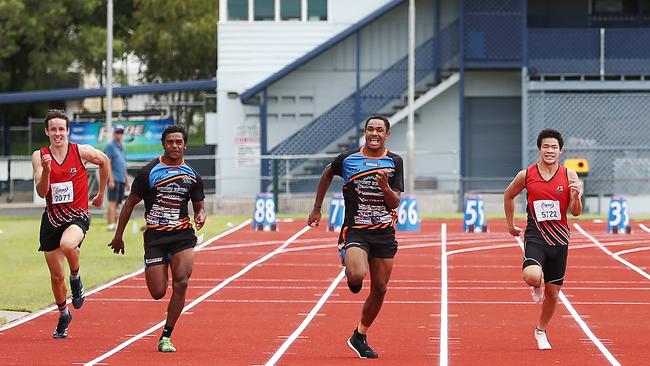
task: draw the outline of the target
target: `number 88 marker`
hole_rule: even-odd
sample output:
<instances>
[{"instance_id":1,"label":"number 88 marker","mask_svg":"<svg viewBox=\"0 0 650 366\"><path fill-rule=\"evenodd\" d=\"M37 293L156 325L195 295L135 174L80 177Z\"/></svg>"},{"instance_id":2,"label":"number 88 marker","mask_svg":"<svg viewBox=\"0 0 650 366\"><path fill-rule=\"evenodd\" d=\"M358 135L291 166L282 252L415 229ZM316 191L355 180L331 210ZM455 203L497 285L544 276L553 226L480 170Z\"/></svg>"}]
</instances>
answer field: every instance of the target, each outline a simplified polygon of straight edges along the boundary
<instances>
[{"instance_id":1,"label":"number 88 marker","mask_svg":"<svg viewBox=\"0 0 650 366\"><path fill-rule=\"evenodd\" d=\"M272 193L260 193L256 196L253 220L253 229L256 231L277 231L275 206Z\"/></svg>"}]
</instances>

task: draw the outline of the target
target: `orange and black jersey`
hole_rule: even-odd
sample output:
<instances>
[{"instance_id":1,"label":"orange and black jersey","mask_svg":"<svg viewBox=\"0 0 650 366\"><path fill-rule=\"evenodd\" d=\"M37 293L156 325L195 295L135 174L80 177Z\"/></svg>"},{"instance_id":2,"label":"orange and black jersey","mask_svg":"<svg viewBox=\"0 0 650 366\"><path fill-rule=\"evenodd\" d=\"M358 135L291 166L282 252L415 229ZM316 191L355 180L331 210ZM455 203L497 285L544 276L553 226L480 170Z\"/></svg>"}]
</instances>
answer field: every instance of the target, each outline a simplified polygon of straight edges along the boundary
<instances>
[{"instance_id":1,"label":"orange and black jersey","mask_svg":"<svg viewBox=\"0 0 650 366\"><path fill-rule=\"evenodd\" d=\"M132 193L143 199L145 204L145 218L147 226L147 231L153 230L159 232L184 230L192 227L188 213L188 201L199 202L205 199L202 180L198 173L186 163L176 166L165 165L160 158L156 158L143 167L134 180L131 189Z\"/></svg>"},{"instance_id":2,"label":"orange and black jersey","mask_svg":"<svg viewBox=\"0 0 650 366\"><path fill-rule=\"evenodd\" d=\"M546 180L541 176L537 163L527 167L525 183L525 187L527 191L527 225L524 238L526 242L532 242L551 245L569 245L570 231L567 221L567 213L570 200L570 194L568 186L568 177L566 167L560 165L552 178Z\"/></svg>"},{"instance_id":3,"label":"orange and black jersey","mask_svg":"<svg viewBox=\"0 0 650 366\"><path fill-rule=\"evenodd\" d=\"M364 154L363 146L340 154L331 164L331 169L334 174L342 177L344 182L343 189L343 194L345 202L345 215L342 232L352 229L370 230L385 229L394 231L394 226L397 216L395 210L387 207L385 202L384 195L376 180L376 172L383 169L388 169L388 184L394 190L403 192L403 162L400 156L389 151L383 156L378 158L368 157Z\"/></svg>"}]
</instances>

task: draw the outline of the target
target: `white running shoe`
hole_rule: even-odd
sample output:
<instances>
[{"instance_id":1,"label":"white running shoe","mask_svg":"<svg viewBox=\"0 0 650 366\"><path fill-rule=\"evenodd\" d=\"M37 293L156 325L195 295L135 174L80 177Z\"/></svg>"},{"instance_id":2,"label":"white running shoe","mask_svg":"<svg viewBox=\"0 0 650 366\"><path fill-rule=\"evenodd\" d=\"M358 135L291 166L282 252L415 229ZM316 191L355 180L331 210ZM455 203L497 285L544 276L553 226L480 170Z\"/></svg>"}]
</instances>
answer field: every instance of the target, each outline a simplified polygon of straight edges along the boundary
<instances>
[{"instance_id":1,"label":"white running shoe","mask_svg":"<svg viewBox=\"0 0 650 366\"><path fill-rule=\"evenodd\" d=\"M539 350L548 350L553 349L548 341L547 336L545 331L541 331L536 328L534 332L534 336L537 343L537 346Z\"/></svg>"},{"instance_id":2,"label":"white running shoe","mask_svg":"<svg viewBox=\"0 0 650 366\"><path fill-rule=\"evenodd\" d=\"M537 287L535 287L531 286L530 289L532 298L535 303L539 304L543 302L544 298L544 283L542 282L541 286Z\"/></svg>"}]
</instances>

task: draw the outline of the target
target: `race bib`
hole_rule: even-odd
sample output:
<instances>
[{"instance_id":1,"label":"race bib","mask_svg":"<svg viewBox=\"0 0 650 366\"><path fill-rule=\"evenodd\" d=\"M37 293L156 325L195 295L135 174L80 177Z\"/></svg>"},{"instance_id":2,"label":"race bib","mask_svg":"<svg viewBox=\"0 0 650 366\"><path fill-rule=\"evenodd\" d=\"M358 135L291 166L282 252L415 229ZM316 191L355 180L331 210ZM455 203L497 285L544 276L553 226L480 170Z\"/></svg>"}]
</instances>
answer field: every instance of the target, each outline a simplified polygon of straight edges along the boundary
<instances>
[{"instance_id":1,"label":"race bib","mask_svg":"<svg viewBox=\"0 0 650 366\"><path fill-rule=\"evenodd\" d=\"M66 203L74 201L74 196L73 185L71 181L67 181L69 182L53 183L51 185L52 199L52 203L55 204Z\"/></svg>"},{"instance_id":2,"label":"race bib","mask_svg":"<svg viewBox=\"0 0 650 366\"><path fill-rule=\"evenodd\" d=\"M559 201L555 200L537 200L533 202L535 214L538 222L547 221L552 221L561 220L561 216L560 205Z\"/></svg>"}]
</instances>

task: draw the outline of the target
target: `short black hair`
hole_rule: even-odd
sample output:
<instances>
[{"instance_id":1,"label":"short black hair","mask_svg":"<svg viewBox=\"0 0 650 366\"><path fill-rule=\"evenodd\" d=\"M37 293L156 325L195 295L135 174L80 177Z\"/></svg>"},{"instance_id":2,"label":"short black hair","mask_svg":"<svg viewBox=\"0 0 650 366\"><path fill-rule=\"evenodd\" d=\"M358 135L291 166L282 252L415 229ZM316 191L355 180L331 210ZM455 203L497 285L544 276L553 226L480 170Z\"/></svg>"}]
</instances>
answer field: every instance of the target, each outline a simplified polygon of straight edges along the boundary
<instances>
[{"instance_id":1,"label":"short black hair","mask_svg":"<svg viewBox=\"0 0 650 366\"><path fill-rule=\"evenodd\" d=\"M386 131L389 131L390 129L390 123L387 117L386 117L382 115L372 115L365 121L364 130L367 128L369 122L374 119L378 119L383 121L385 125Z\"/></svg>"},{"instance_id":2,"label":"short black hair","mask_svg":"<svg viewBox=\"0 0 650 366\"><path fill-rule=\"evenodd\" d=\"M49 109L44 120L45 125L46 129L49 128L49 122L50 120L58 118L63 119L66 121L66 129L69 129L69 118L65 112L64 110L54 109Z\"/></svg>"},{"instance_id":3,"label":"short black hair","mask_svg":"<svg viewBox=\"0 0 650 366\"><path fill-rule=\"evenodd\" d=\"M553 138L557 140L559 144L560 150L563 149L564 142L562 136L560 132L554 129L548 128L542 130L539 134L537 138L537 146L539 150L541 148L542 140L546 138Z\"/></svg>"},{"instance_id":4,"label":"short black hair","mask_svg":"<svg viewBox=\"0 0 650 366\"><path fill-rule=\"evenodd\" d=\"M186 131L182 126L178 125L170 125L164 129L161 139L162 144L164 145L166 136L171 133L175 133L178 132L182 133L183 137L184 143L187 144L188 135Z\"/></svg>"}]
</instances>

